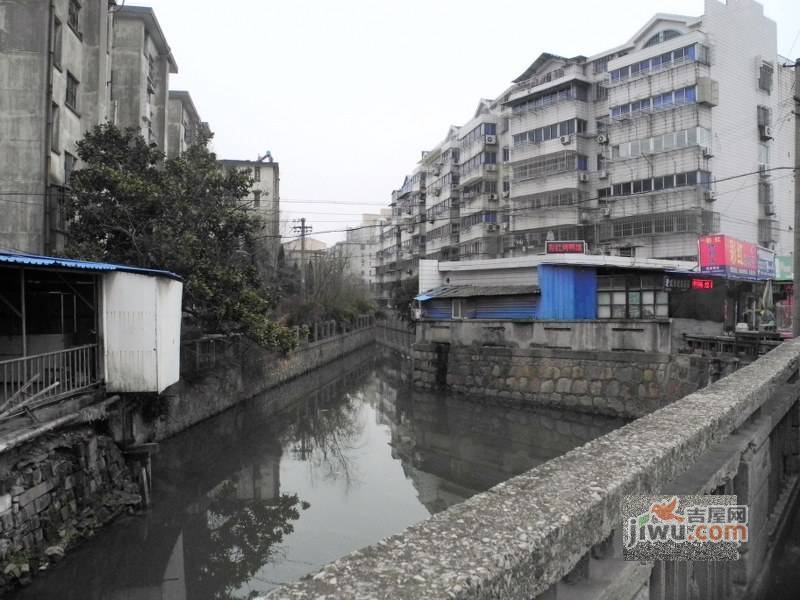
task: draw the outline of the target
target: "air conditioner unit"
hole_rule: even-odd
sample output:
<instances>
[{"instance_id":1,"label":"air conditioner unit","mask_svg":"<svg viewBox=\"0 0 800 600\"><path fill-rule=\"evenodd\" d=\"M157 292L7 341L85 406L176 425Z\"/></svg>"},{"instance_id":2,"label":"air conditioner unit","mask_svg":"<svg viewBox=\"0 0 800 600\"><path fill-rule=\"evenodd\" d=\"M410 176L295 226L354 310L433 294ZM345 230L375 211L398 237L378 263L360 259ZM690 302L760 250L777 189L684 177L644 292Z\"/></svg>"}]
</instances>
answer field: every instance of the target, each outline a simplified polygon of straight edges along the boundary
<instances>
[{"instance_id":1,"label":"air conditioner unit","mask_svg":"<svg viewBox=\"0 0 800 600\"><path fill-rule=\"evenodd\" d=\"M439 167L435 167L432 171L433 175L435 176L439 176L441 172L441 170Z\"/></svg>"},{"instance_id":2,"label":"air conditioner unit","mask_svg":"<svg viewBox=\"0 0 800 600\"><path fill-rule=\"evenodd\" d=\"M510 191L504 191L503 194L503 198L510 198Z\"/></svg>"},{"instance_id":3,"label":"air conditioner unit","mask_svg":"<svg viewBox=\"0 0 800 600\"><path fill-rule=\"evenodd\" d=\"M703 147L702 150L702 156L705 158L709 158L713 157L713 153L711 148L709 147Z\"/></svg>"},{"instance_id":4,"label":"air conditioner unit","mask_svg":"<svg viewBox=\"0 0 800 600\"><path fill-rule=\"evenodd\" d=\"M487 231L489 232L493 232L498 231L498 225L493 223L491 223L487 225Z\"/></svg>"},{"instance_id":5,"label":"air conditioner unit","mask_svg":"<svg viewBox=\"0 0 800 600\"><path fill-rule=\"evenodd\" d=\"M567 145L571 143L572 139L572 135L564 135L560 137L560 141L563 145Z\"/></svg>"},{"instance_id":6,"label":"air conditioner unit","mask_svg":"<svg viewBox=\"0 0 800 600\"><path fill-rule=\"evenodd\" d=\"M598 178L601 179L607 179L608 177L608 171L604 170L602 170L598 172Z\"/></svg>"},{"instance_id":7,"label":"air conditioner unit","mask_svg":"<svg viewBox=\"0 0 800 600\"><path fill-rule=\"evenodd\" d=\"M604 207L602 208L601 209L601 215L606 218L610 218L612 211L611 207Z\"/></svg>"},{"instance_id":8,"label":"air conditioner unit","mask_svg":"<svg viewBox=\"0 0 800 600\"><path fill-rule=\"evenodd\" d=\"M485 138L485 144L489 145L493 145L497 144L497 139L496 135L486 135Z\"/></svg>"},{"instance_id":9,"label":"air conditioner unit","mask_svg":"<svg viewBox=\"0 0 800 600\"><path fill-rule=\"evenodd\" d=\"M584 183L588 182L589 180L589 174L584 172L582 172L578 174L578 181Z\"/></svg>"},{"instance_id":10,"label":"air conditioner unit","mask_svg":"<svg viewBox=\"0 0 800 600\"><path fill-rule=\"evenodd\" d=\"M769 125L765 125L763 126L763 130L762 137L765 139L771 139L773 138L772 129Z\"/></svg>"},{"instance_id":11,"label":"air conditioner unit","mask_svg":"<svg viewBox=\"0 0 800 600\"><path fill-rule=\"evenodd\" d=\"M765 215L769 216L773 216L776 214L775 209L774 202L769 201L764 203L764 209Z\"/></svg>"},{"instance_id":12,"label":"air conditioner unit","mask_svg":"<svg viewBox=\"0 0 800 600\"><path fill-rule=\"evenodd\" d=\"M716 200L716 196L714 192L710 190L704 190L703 195L703 199L710 202Z\"/></svg>"},{"instance_id":13,"label":"air conditioner unit","mask_svg":"<svg viewBox=\"0 0 800 600\"><path fill-rule=\"evenodd\" d=\"M605 134L598 134L596 138L596 142L599 144L607 144L609 141L608 136Z\"/></svg>"},{"instance_id":14,"label":"air conditioner unit","mask_svg":"<svg viewBox=\"0 0 800 600\"><path fill-rule=\"evenodd\" d=\"M506 222L507 223L503 223L502 227L504 231L509 231L510 229L510 223Z\"/></svg>"},{"instance_id":15,"label":"air conditioner unit","mask_svg":"<svg viewBox=\"0 0 800 600\"><path fill-rule=\"evenodd\" d=\"M439 196L441 193L441 188L437 187L433 187L431 191L434 196Z\"/></svg>"},{"instance_id":16,"label":"air conditioner unit","mask_svg":"<svg viewBox=\"0 0 800 600\"><path fill-rule=\"evenodd\" d=\"M497 168L497 165L495 164L485 164L485 170L488 172L496 172Z\"/></svg>"},{"instance_id":17,"label":"air conditioner unit","mask_svg":"<svg viewBox=\"0 0 800 600\"><path fill-rule=\"evenodd\" d=\"M498 199L498 195L493 193L489 193L491 194L488 194L488 200L491 201L497 201Z\"/></svg>"}]
</instances>

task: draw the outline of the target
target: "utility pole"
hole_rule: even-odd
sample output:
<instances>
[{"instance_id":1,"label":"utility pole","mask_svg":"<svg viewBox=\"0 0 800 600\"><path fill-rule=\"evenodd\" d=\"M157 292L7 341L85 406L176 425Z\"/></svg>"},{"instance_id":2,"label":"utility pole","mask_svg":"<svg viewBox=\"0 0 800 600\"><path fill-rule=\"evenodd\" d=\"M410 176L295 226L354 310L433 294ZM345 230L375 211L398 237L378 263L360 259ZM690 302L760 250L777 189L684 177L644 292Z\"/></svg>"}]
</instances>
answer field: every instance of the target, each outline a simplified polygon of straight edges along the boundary
<instances>
[{"instance_id":1,"label":"utility pole","mask_svg":"<svg viewBox=\"0 0 800 600\"><path fill-rule=\"evenodd\" d=\"M301 279L300 283L301 289L301 299L305 302L306 294L306 262L305 257L306 253L305 248L306 238L306 234L312 231L312 226L306 226L306 220L304 216L298 220L296 218L294 222L299 222L301 224L293 226L293 231L299 232L301 243L301 267L300 271L301 275Z\"/></svg>"},{"instance_id":2,"label":"utility pole","mask_svg":"<svg viewBox=\"0 0 800 600\"><path fill-rule=\"evenodd\" d=\"M795 163L794 178L794 233L793 268L793 289L792 322L793 337L800 337L800 180L800 59L796 59L794 67L795 71L795 82L793 95L794 101L795 138L794 159Z\"/></svg>"}]
</instances>

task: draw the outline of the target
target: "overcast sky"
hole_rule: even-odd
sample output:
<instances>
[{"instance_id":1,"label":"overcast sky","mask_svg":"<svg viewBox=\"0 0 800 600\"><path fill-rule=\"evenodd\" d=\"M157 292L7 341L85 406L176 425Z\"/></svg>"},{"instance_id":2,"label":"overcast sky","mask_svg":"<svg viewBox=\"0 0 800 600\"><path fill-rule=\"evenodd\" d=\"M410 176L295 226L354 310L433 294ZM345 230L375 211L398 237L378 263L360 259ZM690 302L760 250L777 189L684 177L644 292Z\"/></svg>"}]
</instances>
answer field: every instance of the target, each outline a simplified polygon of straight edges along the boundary
<instances>
[{"instance_id":1,"label":"overcast sky","mask_svg":"<svg viewBox=\"0 0 800 600\"><path fill-rule=\"evenodd\" d=\"M176 58L180 73L171 77L170 89L188 89L203 120L208 120L215 134L214 147L219 157L253 159L269 149L280 164L282 210L290 217L306 216L316 237L330 243L343 238L344 233L317 234L358 224L361 213L387 206L391 192L415 166L421 152L442 140L450 124L460 125L471 118L480 97L495 97L542 52L588 56L626 42L656 12L699 15L704 11L702 0L624 1L562 0L554 3L541 0L230 0L138 0L132 3L152 6ZM796 0L764 0L766 15L778 22L778 52L786 56L800 56L800 2Z\"/></svg>"}]
</instances>

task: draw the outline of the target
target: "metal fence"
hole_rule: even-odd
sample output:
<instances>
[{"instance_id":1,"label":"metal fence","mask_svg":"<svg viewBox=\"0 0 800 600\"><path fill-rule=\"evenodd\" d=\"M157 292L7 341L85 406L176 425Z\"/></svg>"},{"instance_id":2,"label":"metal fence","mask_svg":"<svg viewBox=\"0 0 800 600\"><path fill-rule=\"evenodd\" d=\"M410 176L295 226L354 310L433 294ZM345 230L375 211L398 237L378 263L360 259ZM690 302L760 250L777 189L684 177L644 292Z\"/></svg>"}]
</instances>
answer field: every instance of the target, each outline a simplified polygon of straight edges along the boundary
<instances>
[{"instance_id":1,"label":"metal fence","mask_svg":"<svg viewBox=\"0 0 800 600\"><path fill-rule=\"evenodd\" d=\"M97 385L100 380L97 367L97 344L90 344L52 352L0 361L0 415L29 400L38 404L66 396Z\"/></svg>"}]
</instances>

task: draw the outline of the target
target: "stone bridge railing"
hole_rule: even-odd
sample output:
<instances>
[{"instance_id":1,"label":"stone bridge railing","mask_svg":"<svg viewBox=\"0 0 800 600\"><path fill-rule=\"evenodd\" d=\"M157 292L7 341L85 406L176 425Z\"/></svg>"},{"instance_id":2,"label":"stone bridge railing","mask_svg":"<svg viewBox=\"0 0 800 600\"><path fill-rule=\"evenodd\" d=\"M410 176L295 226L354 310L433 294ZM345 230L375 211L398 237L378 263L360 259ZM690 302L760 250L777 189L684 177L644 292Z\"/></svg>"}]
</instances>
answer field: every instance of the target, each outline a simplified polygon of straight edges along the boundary
<instances>
[{"instance_id":1,"label":"stone bridge railing","mask_svg":"<svg viewBox=\"0 0 800 600\"><path fill-rule=\"evenodd\" d=\"M749 598L766 578L770 556L792 496L796 492L800 459L800 377L800 340L787 342L750 365L705 388L451 508L392 537L336 561L307 579L280 588L266 596L271 600L324 598L461 599L605 598L617 600L681 598ZM619 537L621 498L629 493L731 493L750 506L751 540L744 546L741 562L624 562Z\"/></svg>"}]
</instances>

